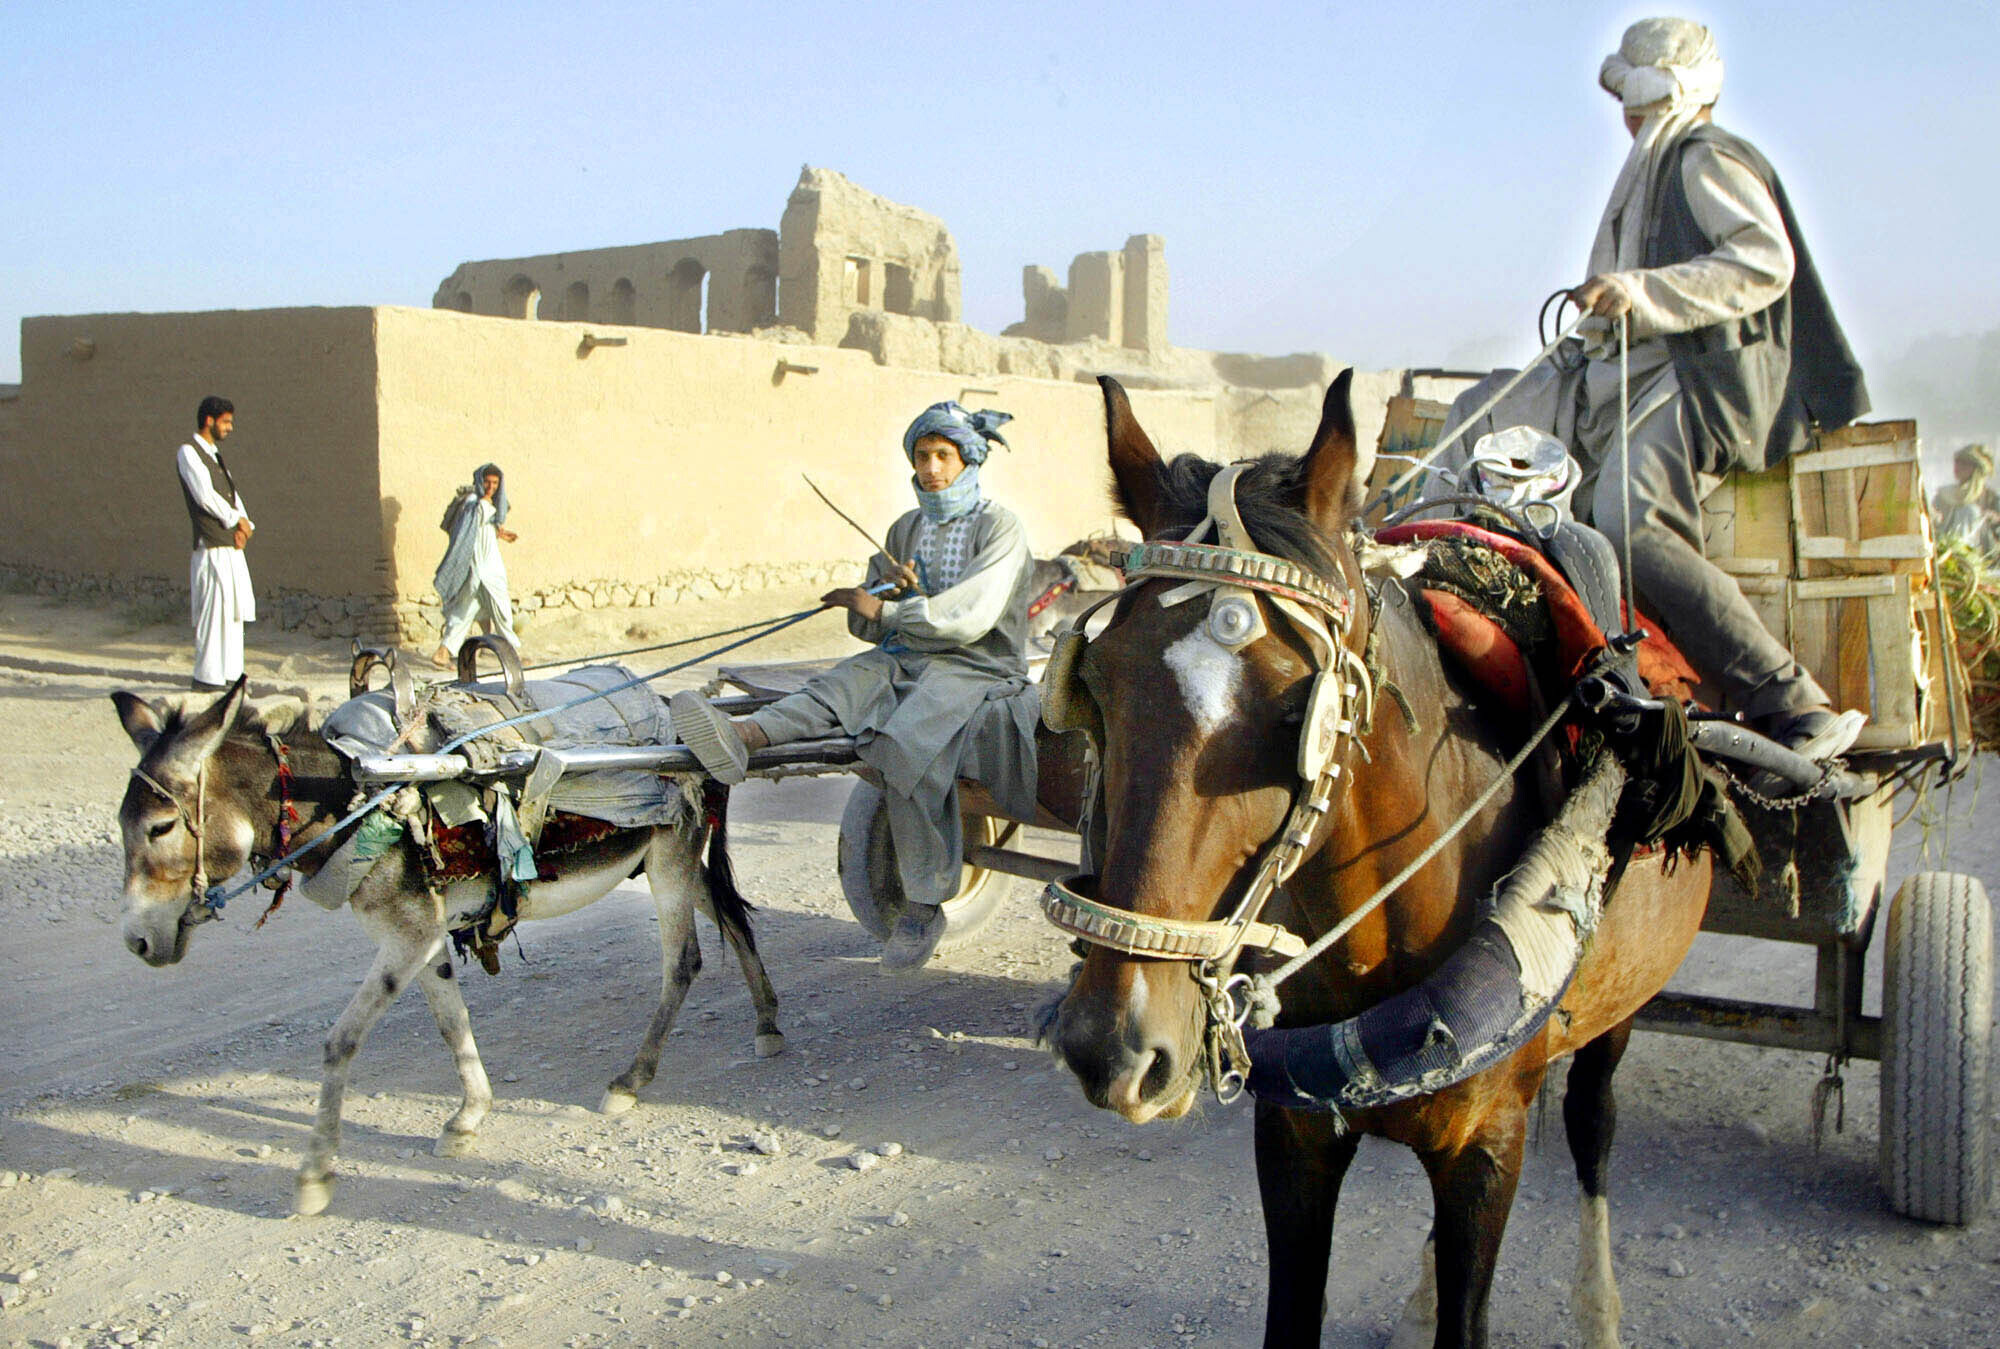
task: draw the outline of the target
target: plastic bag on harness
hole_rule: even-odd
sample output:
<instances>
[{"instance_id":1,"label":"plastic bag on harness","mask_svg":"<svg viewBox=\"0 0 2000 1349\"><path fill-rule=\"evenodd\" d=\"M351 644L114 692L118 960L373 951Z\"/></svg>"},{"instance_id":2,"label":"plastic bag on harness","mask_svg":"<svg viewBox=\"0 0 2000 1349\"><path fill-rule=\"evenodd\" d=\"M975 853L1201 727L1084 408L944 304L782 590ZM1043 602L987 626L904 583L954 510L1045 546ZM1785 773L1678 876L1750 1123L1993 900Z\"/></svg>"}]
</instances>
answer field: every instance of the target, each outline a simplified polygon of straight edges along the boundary
<instances>
[{"instance_id":1,"label":"plastic bag on harness","mask_svg":"<svg viewBox=\"0 0 2000 1349\"><path fill-rule=\"evenodd\" d=\"M1524 513L1530 506L1543 505L1555 510L1558 519L1573 519L1570 500L1581 478L1581 468L1561 441L1531 426L1517 425L1481 436L1475 441L1462 472L1461 485L1469 492Z\"/></svg>"}]
</instances>

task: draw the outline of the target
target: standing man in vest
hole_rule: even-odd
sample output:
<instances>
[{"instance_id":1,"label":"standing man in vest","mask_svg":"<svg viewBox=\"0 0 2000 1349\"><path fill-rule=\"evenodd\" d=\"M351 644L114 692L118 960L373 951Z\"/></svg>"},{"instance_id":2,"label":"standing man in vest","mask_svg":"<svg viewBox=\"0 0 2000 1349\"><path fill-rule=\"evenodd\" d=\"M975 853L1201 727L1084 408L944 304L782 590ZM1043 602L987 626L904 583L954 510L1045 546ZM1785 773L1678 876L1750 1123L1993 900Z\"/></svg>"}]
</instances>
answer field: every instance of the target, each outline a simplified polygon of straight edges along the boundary
<instances>
[{"instance_id":1,"label":"standing man in vest","mask_svg":"<svg viewBox=\"0 0 2000 1349\"><path fill-rule=\"evenodd\" d=\"M1570 294L1592 318L1584 326L1586 363L1571 437L1586 468L1575 506L1623 552L1618 318L1629 321L1631 562L1635 587L1703 677L1719 686L1730 709L1808 758L1829 759L1850 747L1865 718L1855 711L1835 716L1825 692L1763 625L1733 580L1704 557L1698 475L1769 467L1805 445L1812 426L1844 427L1868 410L1862 374L1833 315L1778 176L1757 149L1710 120L1723 83L1723 64L1708 28L1666 17L1634 23L1602 66L1598 82L1620 102L1633 145L1618 176L1591 250L1588 279Z\"/></svg>"},{"instance_id":2,"label":"standing man in vest","mask_svg":"<svg viewBox=\"0 0 2000 1349\"><path fill-rule=\"evenodd\" d=\"M190 591L195 657L191 686L195 691L221 691L243 674L243 624L256 619L255 600L243 550L255 530L220 449L233 428L233 404L226 398L211 396L202 399L197 411L197 434L177 452L178 473L192 528Z\"/></svg>"}]
</instances>

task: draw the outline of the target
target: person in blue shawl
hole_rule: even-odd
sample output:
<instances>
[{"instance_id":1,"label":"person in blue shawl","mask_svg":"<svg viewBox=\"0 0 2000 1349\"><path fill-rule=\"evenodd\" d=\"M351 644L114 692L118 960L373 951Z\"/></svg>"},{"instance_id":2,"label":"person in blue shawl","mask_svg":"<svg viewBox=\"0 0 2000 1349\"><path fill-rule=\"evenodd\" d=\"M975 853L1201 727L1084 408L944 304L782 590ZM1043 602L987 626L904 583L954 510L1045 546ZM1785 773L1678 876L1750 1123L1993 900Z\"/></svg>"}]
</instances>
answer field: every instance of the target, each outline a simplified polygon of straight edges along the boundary
<instances>
[{"instance_id":1,"label":"person in blue shawl","mask_svg":"<svg viewBox=\"0 0 2000 1349\"><path fill-rule=\"evenodd\" d=\"M928 961L948 927L941 905L959 889L963 847L957 785L962 776L982 783L1011 818L1033 819L1036 785L1035 736L1039 693L1027 679L1026 652L1032 561L1024 529L1013 513L983 496L979 473L1009 416L943 402L924 410L902 436L917 505L889 527L883 554L871 558L863 585L829 591L822 602L849 610L849 631L873 646L809 681L803 690L742 718L730 718L693 692L675 695L668 705L677 732L712 774L724 782L743 781L751 748L842 734L856 737L859 757L879 774L905 904L882 953L884 971L910 970Z\"/></svg>"},{"instance_id":2,"label":"person in blue shawl","mask_svg":"<svg viewBox=\"0 0 2000 1349\"><path fill-rule=\"evenodd\" d=\"M476 470L469 486L459 488L439 524L451 539L434 576L434 586L443 603L443 635L432 659L437 666L450 669L475 620L488 632L496 631L518 651L520 644L514 629L505 567L498 543L515 541L518 535L504 527L510 509L502 469L489 462Z\"/></svg>"}]
</instances>

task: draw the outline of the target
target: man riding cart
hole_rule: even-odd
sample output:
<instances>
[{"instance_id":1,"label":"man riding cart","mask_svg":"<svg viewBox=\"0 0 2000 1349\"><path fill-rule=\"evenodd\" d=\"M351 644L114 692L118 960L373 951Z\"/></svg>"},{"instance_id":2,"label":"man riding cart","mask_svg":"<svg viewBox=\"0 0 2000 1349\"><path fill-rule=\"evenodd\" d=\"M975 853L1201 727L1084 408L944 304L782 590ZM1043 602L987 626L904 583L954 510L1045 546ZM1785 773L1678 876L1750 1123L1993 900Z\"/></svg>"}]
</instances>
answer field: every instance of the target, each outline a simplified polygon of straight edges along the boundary
<instances>
[{"instance_id":1,"label":"man riding cart","mask_svg":"<svg viewBox=\"0 0 2000 1349\"><path fill-rule=\"evenodd\" d=\"M1601 86L1620 100L1632 147L1616 180L1591 249L1588 280L1567 294L1587 315L1553 367L1543 364L1462 437L1470 445L1483 433L1524 425L1550 434L1575 454L1583 469L1573 498L1575 515L1609 536L1644 604L1731 711L1786 747L1817 761L1837 756L1851 746L1865 719L1858 711L1836 715L1826 692L1766 627L1735 582L1704 555L1700 500L1731 469L1763 470L1804 447L1813 428L1843 428L1868 410L1866 390L1774 169L1752 145L1711 121L1724 76L1712 33L1688 20L1665 18L1634 23L1598 73ZM1460 396L1447 425L1459 426L1507 371Z\"/></svg>"},{"instance_id":2,"label":"man riding cart","mask_svg":"<svg viewBox=\"0 0 2000 1349\"><path fill-rule=\"evenodd\" d=\"M831 736L855 736L858 757L882 776L889 827L906 902L883 950L884 971L912 969L928 961L947 931L942 905L959 891L964 848L957 785L962 775L985 784L1010 818L1034 818L1037 779L1035 735L1040 703L1027 677L1026 640L1033 560L1019 519L981 494L979 472L1008 415L944 402L924 410L902 437L918 505L890 526L884 552L870 559L866 585L830 591L823 602L849 609L849 630L875 646L812 678L803 689L745 716L733 719L693 692L674 695L669 705L675 731L708 771L726 783L744 780L751 750Z\"/></svg>"}]
</instances>

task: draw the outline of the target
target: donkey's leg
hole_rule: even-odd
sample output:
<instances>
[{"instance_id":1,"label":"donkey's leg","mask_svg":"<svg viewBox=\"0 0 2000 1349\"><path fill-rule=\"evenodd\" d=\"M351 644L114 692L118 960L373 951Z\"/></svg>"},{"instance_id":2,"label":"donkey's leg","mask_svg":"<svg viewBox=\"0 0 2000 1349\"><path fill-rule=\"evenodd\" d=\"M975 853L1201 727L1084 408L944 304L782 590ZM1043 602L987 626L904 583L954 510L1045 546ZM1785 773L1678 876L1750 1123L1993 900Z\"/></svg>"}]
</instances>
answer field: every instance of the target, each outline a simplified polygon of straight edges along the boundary
<instances>
[{"instance_id":1,"label":"donkey's leg","mask_svg":"<svg viewBox=\"0 0 2000 1349\"><path fill-rule=\"evenodd\" d=\"M759 1058L772 1057L784 1051L784 1039L777 1022L777 997L770 982L750 926L748 903L737 889L727 847L727 801L725 795L709 838L710 853L702 904L737 957L757 1013L756 1052ZM688 851L689 864L692 868L700 839L696 835L696 846Z\"/></svg>"},{"instance_id":2,"label":"donkey's leg","mask_svg":"<svg viewBox=\"0 0 2000 1349\"><path fill-rule=\"evenodd\" d=\"M1572 1303L1585 1349L1616 1349L1622 1305L1612 1265L1605 1170L1615 1129L1616 1109L1612 1086L1613 1075L1629 1042L1632 1024L1629 1019L1579 1049L1569 1072L1563 1106L1567 1137L1582 1190L1580 1201L1580 1248Z\"/></svg>"},{"instance_id":3,"label":"donkey's leg","mask_svg":"<svg viewBox=\"0 0 2000 1349\"><path fill-rule=\"evenodd\" d=\"M454 1057L463 1092L462 1106L446 1123L432 1150L435 1156L456 1157L471 1152L478 1128L493 1104L492 1090L471 1031L470 1020L448 952L441 952L422 966L418 978L440 1033Z\"/></svg>"},{"instance_id":4,"label":"donkey's leg","mask_svg":"<svg viewBox=\"0 0 2000 1349\"><path fill-rule=\"evenodd\" d=\"M1318 1346L1321 1336L1334 1213L1342 1181L1359 1145L1358 1134L1337 1132L1334 1116L1282 1110L1259 1102L1255 1114L1255 1152L1270 1266L1264 1345L1269 1349L1285 1346Z\"/></svg>"},{"instance_id":5,"label":"donkey's leg","mask_svg":"<svg viewBox=\"0 0 2000 1349\"><path fill-rule=\"evenodd\" d=\"M1437 1290L1436 1346L1482 1346L1487 1342L1486 1313L1496 1259L1519 1179L1525 1129L1525 1106L1511 1098L1500 1102L1462 1145L1448 1152L1426 1154L1422 1159L1430 1178L1434 1200L1433 1240Z\"/></svg>"},{"instance_id":6,"label":"donkey's leg","mask_svg":"<svg viewBox=\"0 0 2000 1349\"><path fill-rule=\"evenodd\" d=\"M308 1216L325 1210L333 1188L333 1160L339 1145L342 1102L352 1059L383 1012L437 954L442 942L442 931L412 922L390 926L377 934L378 952L367 976L335 1024L326 1041L323 1076L313 1134L296 1182L295 1208Z\"/></svg>"},{"instance_id":7,"label":"donkey's leg","mask_svg":"<svg viewBox=\"0 0 2000 1349\"><path fill-rule=\"evenodd\" d=\"M694 921L695 906L704 886L694 854L679 831L664 827L656 829L647 850L645 870L656 908L663 963L663 993L633 1063L610 1084L599 1108L603 1114L620 1114L634 1108L637 1093L655 1078L662 1045L703 962Z\"/></svg>"},{"instance_id":8,"label":"donkey's leg","mask_svg":"<svg viewBox=\"0 0 2000 1349\"><path fill-rule=\"evenodd\" d=\"M777 1020L777 997L749 927L746 912L739 906L716 904L714 916L720 932L738 960L757 1015L755 1050L759 1058L772 1057L784 1051L785 1040Z\"/></svg>"}]
</instances>

